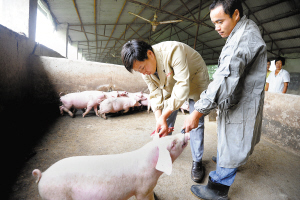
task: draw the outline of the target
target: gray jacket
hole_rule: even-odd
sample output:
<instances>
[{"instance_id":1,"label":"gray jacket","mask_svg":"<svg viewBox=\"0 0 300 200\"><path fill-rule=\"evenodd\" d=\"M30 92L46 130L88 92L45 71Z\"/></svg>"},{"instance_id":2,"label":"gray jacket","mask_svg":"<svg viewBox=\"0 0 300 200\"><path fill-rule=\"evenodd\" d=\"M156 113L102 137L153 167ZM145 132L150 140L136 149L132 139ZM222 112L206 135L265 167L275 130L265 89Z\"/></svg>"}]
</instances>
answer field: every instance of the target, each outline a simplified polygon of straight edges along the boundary
<instances>
[{"instance_id":1,"label":"gray jacket","mask_svg":"<svg viewBox=\"0 0 300 200\"><path fill-rule=\"evenodd\" d=\"M267 54L266 49L266 45L262 38L258 27L252 20L248 19L244 16L236 25L228 38L219 58L218 68L213 76L214 80L209 85L207 89L201 94L200 99L195 105L195 109L201 113L206 114L218 106L219 111L218 120L218 138L219 166L227 168L235 168L246 163L249 156L253 151L255 146L260 140L264 98L264 89L266 77Z\"/></svg>"}]
</instances>

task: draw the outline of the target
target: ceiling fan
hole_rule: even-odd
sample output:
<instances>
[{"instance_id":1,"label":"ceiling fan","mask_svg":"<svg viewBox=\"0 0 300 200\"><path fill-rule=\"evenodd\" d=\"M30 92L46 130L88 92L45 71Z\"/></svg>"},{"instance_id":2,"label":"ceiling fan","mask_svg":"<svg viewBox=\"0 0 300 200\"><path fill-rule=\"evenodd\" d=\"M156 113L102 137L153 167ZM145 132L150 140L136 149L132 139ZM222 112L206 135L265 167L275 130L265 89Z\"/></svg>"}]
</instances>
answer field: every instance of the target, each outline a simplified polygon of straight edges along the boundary
<instances>
[{"instance_id":1,"label":"ceiling fan","mask_svg":"<svg viewBox=\"0 0 300 200\"><path fill-rule=\"evenodd\" d=\"M156 21L157 19L156 11L154 15L154 20L152 21L149 20L138 15L131 12L128 12L128 13L140 18L148 22L152 25L152 29L153 33L155 31L157 26L160 24L162 24L175 23L180 22L184 20L176 20L162 21L160 22Z\"/></svg>"}]
</instances>

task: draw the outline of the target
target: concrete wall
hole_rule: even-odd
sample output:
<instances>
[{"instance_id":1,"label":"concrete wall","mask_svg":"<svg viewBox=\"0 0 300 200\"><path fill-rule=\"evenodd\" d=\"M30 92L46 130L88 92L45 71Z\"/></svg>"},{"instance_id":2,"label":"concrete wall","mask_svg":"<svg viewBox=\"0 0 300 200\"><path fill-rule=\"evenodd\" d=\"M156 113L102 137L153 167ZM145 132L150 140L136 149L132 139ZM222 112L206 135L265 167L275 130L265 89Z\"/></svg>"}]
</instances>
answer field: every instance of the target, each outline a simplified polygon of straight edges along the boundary
<instances>
[{"instance_id":1,"label":"concrete wall","mask_svg":"<svg viewBox=\"0 0 300 200\"><path fill-rule=\"evenodd\" d=\"M143 80L140 73L134 73L132 74L127 71L124 66L102 63L83 61L71 60L63 58L55 58L40 56L31 56L31 66L34 70L32 71L33 75L34 89L34 96L43 98L46 94L45 93L49 87L53 87L58 97L59 92L67 93L90 90L102 90L107 91L110 87L114 90L125 90L129 92L136 92L145 90L147 86ZM48 97L47 100L55 100L56 97ZM44 80L48 80L49 81L45 83Z\"/></svg>"},{"instance_id":2,"label":"concrete wall","mask_svg":"<svg viewBox=\"0 0 300 200\"><path fill-rule=\"evenodd\" d=\"M20 105L26 100L36 103L46 103L58 101L58 94L61 92L67 93L88 90L94 90L101 89L101 86L109 86L114 89L125 90L130 92L141 91L147 87L139 73L130 73L123 67L118 65L71 60L66 59L56 52L42 45L38 44L26 37L8 29L0 25L0 97L0 112L10 105ZM49 95L53 97L50 100Z\"/></svg>"},{"instance_id":3,"label":"concrete wall","mask_svg":"<svg viewBox=\"0 0 300 200\"><path fill-rule=\"evenodd\" d=\"M266 92L265 96L265 100L263 114L262 134L263 134L276 143L282 146L292 150L300 154L300 96L297 95L281 94Z\"/></svg>"},{"instance_id":4,"label":"concrete wall","mask_svg":"<svg viewBox=\"0 0 300 200\"><path fill-rule=\"evenodd\" d=\"M33 73L34 71L30 64L30 55L42 55L58 57L62 57L61 55L42 45L36 44L34 40L13 31L1 25L0 26L0 120L3 134L5 134L6 139L2 141L2 146L6 145L9 147L6 151L2 158L8 165L3 166L5 171L12 176L4 181L6 182L4 190L9 192L10 188L10 184L14 182L14 178L18 175L18 170L22 169L22 164L33 152L31 148L47 131L56 120L58 116L57 105L53 104L41 104L47 100L47 96L57 96L53 86L52 87L48 79L44 79L42 83L49 86L44 92L46 95L42 98L34 96L35 85ZM45 71L39 70L40 73L36 75L46 77Z\"/></svg>"},{"instance_id":5,"label":"concrete wall","mask_svg":"<svg viewBox=\"0 0 300 200\"><path fill-rule=\"evenodd\" d=\"M11 175L3 181L5 182L4 191L9 191L11 186L22 167L22 164L35 153L33 147L43 136L47 131L57 120L59 116L59 92L66 92L64 93L86 90L94 90L98 88L106 89L105 85L118 89L122 89L130 91L139 91L145 88L145 84L140 75L127 72L124 67L107 64L68 60L52 50L36 43L31 39L0 25L0 119L2 131L6 138L2 140L2 147L8 147L2 157L5 163L2 170Z\"/></svg>"},{"instance_id":6,"label":"concrete wall","mask_svg":"<svg viewBox=\"0 0 300 200\"><path fill-rule=\"evenodd\" d=\"M300 95L300 72L290 72L290 82L288 86L287 94L289 94ZM299 65L300 67L300 64Z\"/></svg>"},{"instance_id":7,"label":"concrete wall","mask_svg":"<svg viewBox=\"0 0 300 200\"><path fill-rule=\"evenodd\" d=\"M34 54L38 55L42 55L58 57L62 57L61 55L46 47L42 45L36 43L25 36L19 34L4 27L0 24L0 97L1 95L0 104L0 112L5 108L7 104L18 104L22 100L28 98L31 90L32 84L32 80L30 76L29 56Z\"/></svg>"},{"instance_id":8,"label":"concrete wall","mask_svg":"<svg viewBox=\"0 0 300 200\"><path fill-rule=\"evenodd\" d=\"M282 58L283 56L286 60L285 61L285 66L283 66L283 69L287 70L289 73L296 72L300 73L300 53L292 53L294 54L290 54L282 55Z\"/></svg>"}]
</instances>

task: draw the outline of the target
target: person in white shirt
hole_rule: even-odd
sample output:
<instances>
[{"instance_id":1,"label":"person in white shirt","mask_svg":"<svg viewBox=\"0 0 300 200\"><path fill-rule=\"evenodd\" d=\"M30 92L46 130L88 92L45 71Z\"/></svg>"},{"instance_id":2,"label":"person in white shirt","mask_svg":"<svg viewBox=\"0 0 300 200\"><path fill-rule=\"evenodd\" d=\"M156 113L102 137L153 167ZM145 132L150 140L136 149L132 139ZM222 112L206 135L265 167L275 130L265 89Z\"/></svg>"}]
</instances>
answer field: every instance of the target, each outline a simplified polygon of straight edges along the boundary
<instances>
[{"instance_id":1,"label":"person in white shirt","mask_svg":"<svg viewBox=\"0 0 300 200\"><path fill-rule=\"evenodd\" d=\"M286 70L282 69L284 58L283 58L280 57L275 60L276 70L272 72L271 72L266 81L266 85L265 90L266 91L277 93L286 93L287 91L288 85L290 81L290 75Z\"/></svg>"}]
</instances>

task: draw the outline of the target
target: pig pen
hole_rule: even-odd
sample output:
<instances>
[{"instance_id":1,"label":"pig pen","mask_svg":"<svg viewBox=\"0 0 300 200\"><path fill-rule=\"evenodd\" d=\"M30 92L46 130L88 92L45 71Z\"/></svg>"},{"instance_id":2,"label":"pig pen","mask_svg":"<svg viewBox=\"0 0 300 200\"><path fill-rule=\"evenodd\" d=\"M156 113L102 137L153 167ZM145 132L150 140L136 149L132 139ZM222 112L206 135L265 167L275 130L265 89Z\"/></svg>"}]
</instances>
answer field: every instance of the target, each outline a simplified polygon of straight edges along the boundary
<instances>
[{"instance_id":1,"label":"pig pen","mask_svg":"<svg viewBox=\"0 0 300 200\"><path fill-rule=\"evenodd\" d=\"M139 73L130 73L122 66L110 64L70 60L63 58L40 56L33 54L33 49L35 49L35 43L26 38L6 29L0 29L1 35L1 40L3 44L0 48L0 117L3 133L5 133L5 138L2 145L3 159L8 164L2 167L4 171L11 176L4 178L6 183L3 189L8 192L3 195L6 197L15 181L22 166L34 153L32 149L48 132L60 118L59 109L60 102L59 99L60 94L90 90L99 90L103 91L116 90L125 90L129 92L136 92L145 90L147 87ZM9 147L9 152L4 145Z\"/></svg>"},{"instance_id":2,"label":"pig pen","mask_svg":"<svg viewBox=\"0 0 300 200\"><path fill-rule=\"evenodd\" d=\"M95 116L93 112L82 118L79 111L74 119L66 115L58 118L43 137L32 149L32 154L23 165L12 188L12 192L9 199L40 199L37 186L35 179L31 174L32 170L36 168L44 171L51 165L61 159L72 156L114 154L126 152L135 150L152 140L149 135L154 130L155 124L154 114L143 111L119 115L110 115L107 120ZM300 157L294 154L291 154L263 138L256 148L246 165L239 167L236 179L229 192L229 196L231 200L238 200L277 199L284 200L288 199L295 200L299 198L299 173L300 175L299 167ZM190 192L191 185L195 184L190 177L192 158L189 144L173 165L173 170L170 176L163 174L160 178L154 190L160 200L194 200L198 199ZM203 183L207 183L208 175L210 171L215 170L215 165L210 158L215 155L217 146L216 122L209 121L207 116L205 119L205 137L203 163L206 169L206 175ZM177 118L174 133L179 133L183 122L186 116L179 112ZM131 200L136 199L133 196Z\"/></svg>"},{"instance_id":3,"label":"pig pen","mask_svg":"<svg viewBox=\"0 0 300 200\"><path fill-rule=\"evenodd\" d=\"M145 111L110 117L106 120L96 117L92 111L83 119L80 111L74 118L59 115L59 94L88 90L126 90L131 93L144 90L146 86L140 75L127 72L124 67L109 64L67 60L52 50L0 25L0 117L2 140L2 186L1 199L39 199L35 180L31 175L32 170L36 168L44 170L57 161L68 156L121 153L137 149L151 140L149 134L155 129L155 121L153 113L149 114ZM240 167L236 179L229 192L230 199L299 199L300 177L300 156L280 148L277 141L276 146L263 137L245 166ZM198 199L190 193L190 187L193 183L190 178L190 172L192 161L190 147L188 145L181 156L174 162L172 176L162 175L154 191L160 199ZM217 142L216 123L205 120L205 147L203 162L206 169L206 175L203 183L206 184L209 171L214 170L216 165L210 160L216 153ZM289 129L289 125L278 123L277 114L275 119L268 117L265 123L269 124L264 130L264 135L274 133L274 127L280 127L276 138L289 139L283 143L288 145L292 139L294 146L298 148L298 135ZM185 116L179 113L175 127L175 133L179 132ZM297 123L292 123L295 130L299 130ZM276 109L276 104L269 107ZM274 110L269 110L271 117ZM284 134L288 128L288 135ZM297 120L297 115L293 118Z\"/></svg>"},{"instance_id":4,"label":"pig pen","mask_svg":"<svg viewBox=\"0 0 300 200\"><path fill-rule=\"evenodd\" d=\"M139 74L129 74L123 67L106 64L101 64L86 62L71 61L64 59L33 56L30 61L32 67L28 70L30 75L28 86L24 88L25 94L21 93L20 103L22 107L8 103L1 121L9 129L4 141L11 149L5 154L4 174L8 174L8 178L4 180L4 188L8 193L8 198L4 193L4 199L40 199L35 179L31 174L32 170L37 168L43 171L57 161L69 156L114 154L136 150L152 140L149 135L155 128L155 118L153 113L148 114L147 111L127 113L123 115L109 115L107 120L97 117L92 110L85 118L81 117L82 111L78 111L75 118L72 118L65 113L63 117L59 115L58 102L60 92L66 93L100 88L104 90L116 88L134 92L144 89L145 85ZM270 142L263 137L246 165L239 167L238 174L234 183L230 189L229 194L230 200L259 199L298 199L300 183L300 156L285 150ZM173 170L170 176L163 174L154 190L160 200L190 200L197 199L190 191L191 185L195 184L190 177L192 158L189 144L173 165ZM207 183L208 173L215 169L215 164L211 161L211 157L217 154L217 127L216 122L210 122L206 116L205 123L205 135L203 163L206 169L206 174L203 184ZM184 120L186 116L179 112L174 133L179 133ZM97 83L94 79L99 79Z\"/></svg>"}]
</instances>

